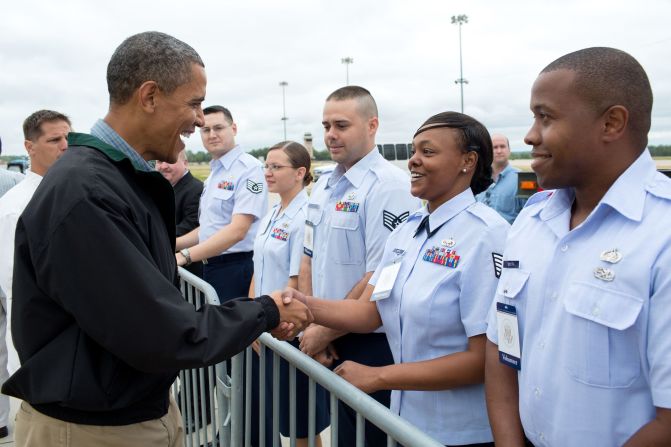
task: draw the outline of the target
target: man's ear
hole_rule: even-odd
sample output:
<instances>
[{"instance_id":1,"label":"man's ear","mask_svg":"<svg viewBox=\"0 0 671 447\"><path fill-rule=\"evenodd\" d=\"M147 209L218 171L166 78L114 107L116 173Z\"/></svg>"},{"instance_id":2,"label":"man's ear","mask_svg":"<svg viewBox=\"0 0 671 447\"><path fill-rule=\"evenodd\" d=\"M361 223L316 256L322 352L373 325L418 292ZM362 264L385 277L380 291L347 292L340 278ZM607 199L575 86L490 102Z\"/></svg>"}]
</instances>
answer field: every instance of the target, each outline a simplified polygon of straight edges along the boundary
<instances>
[{"instance_id":1,"label":"man's ear","mask_svg":"<svg viewBox=\"0 0 671 447\"><path fill-rule=\"evenodd\" d=\"M157 101L157 97L160 93L160 89L155 81L145 81L139 88L137 92L138 98L139 103L143 110L148 113L153 113L155 110Z\"/></svg>"},{"instance_id":2,"label":"man's ear","mask_svg":"<svg viewBox=\"0 0 671 447\"><path fill-rule=\"evenodd\" d=\"M607 109L602 116L603 123L602 138L604 142L611 142L619 139L623 136L627 129L629 112L624 106L618 105L614 105Z\"/></svg>"},{"instance_id":3,"label":"man's ear","mask_svg":"<svg viewBox=\"0 0 671 447\"><path fill-rule=\"evenodd\" d=\"M33 149L33 145L34 143L30 140L24 140L24 146L29 156L32 156L34 151Z\"/></svg>"},{"instance_id":4,"label":"man's ear","mask_svg":"<svg viewBox=\"0 0 671 447\"><path fill-rule=\"evenodd\" d=\"M368 120L368 128L369 134L375 134L379 126L379 121L378 117L373 117Z\"/></svg>"}]
</instances>

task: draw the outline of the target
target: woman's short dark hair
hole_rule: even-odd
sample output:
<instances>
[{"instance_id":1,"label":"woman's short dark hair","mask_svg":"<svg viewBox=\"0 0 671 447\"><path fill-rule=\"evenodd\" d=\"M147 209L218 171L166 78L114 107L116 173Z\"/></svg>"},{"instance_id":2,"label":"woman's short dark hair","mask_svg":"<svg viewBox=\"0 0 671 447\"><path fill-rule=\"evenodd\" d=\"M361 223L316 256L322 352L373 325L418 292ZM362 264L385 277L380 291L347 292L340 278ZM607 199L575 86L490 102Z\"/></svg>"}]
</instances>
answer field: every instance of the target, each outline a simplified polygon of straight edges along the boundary
<instances>
[{"instance_id":1,"label":"woman's short dark hair","mask_svg":"<svg viewBox=\"0 0 671 447\"><path fill-rule=\"evenodd\" d=\"M312 182L313 178L310 172L311 160L308 150L301 144L293 141L283 141L272 146L269 151L281 149L288 157L292 167L297 168L304 167L306 171L303 181L303 185L306 186Z\"/></svg>"},{"instance_id":2,"label":"woman's short dark hair","mask_svg":"<svg viewBox=\"0 0 671 447\"><path fill-rule=\"evenodd\" d=\"M475 151L478 155L477 163L470 185L473 194L477 194L487 189L492 182L492 171L491 166L493 159L493 153L491 137L485 126L475 119L467 115L456 112L449 111L437 114L431 117L424 122L416 132L414 136L416 136L423 131L435 128L449 128L457 130L457 141L463 151L466 152Z\"/></svg>"}]
</instances>

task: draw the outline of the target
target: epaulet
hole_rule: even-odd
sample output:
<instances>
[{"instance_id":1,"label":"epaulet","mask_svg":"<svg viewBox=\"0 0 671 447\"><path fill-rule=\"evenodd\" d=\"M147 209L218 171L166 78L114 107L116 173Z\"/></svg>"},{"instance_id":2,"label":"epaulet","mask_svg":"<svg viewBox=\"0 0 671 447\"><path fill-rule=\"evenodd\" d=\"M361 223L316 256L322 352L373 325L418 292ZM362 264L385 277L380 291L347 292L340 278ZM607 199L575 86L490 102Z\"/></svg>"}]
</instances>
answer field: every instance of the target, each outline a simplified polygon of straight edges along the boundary
<instances>
[{"instance_id":1,"label":"epaulet","mask_svg":"<svg viewBox=\"0 0 671 447\"><path fill-rule=\"evenodd\" d=\"M386 160L383 159L383 162L375 165L374 169L371 170L374 176L381 182L386 182L409 181L409 174L405 172L399 167Z\"/></svg>"},{"instance_id":2,"label":"epaulet","mask_svg":"<svg viewBox=\"0 0 671 447\"><path fill-rule=\"evenodd\" d=\"M468 207L467 210L468 212L476 217L483 222L486 226L491 227L495 224L507 224L507 222L493 209L487 206L480 202L475 202L473 205Z\"/></svg>"},{"instance_id":3,"label":"epaulet","mask_svg":"<svg viewBox=\"0 0 671 447\"><path fill-rule=\"evenodd\" d=\"M254 167L263 165L262 164L262 163L254 157L248 153L245 152L240 155L238 159L248 168Z\"/></svg>"},{"instance_id":4,"label":"epaulet","mask_svg":"<svg viewBox=\"0 0 671 447\"><path fill-rule=\"evenodd\" d=\"M671 200L671 179L665 175L659 172L658 171L654 177L646 183L645 188L649 193L657 197L664 199Z\"/></svg>"},{"instance_id":5,"label":"epaulet","mask_svg":"<svg viewBox=\"0 0 671 447\"><path fill-rule=\"evenodd\" d=\"M524 208L528 207L536 203L539 203L543 201L548 199L554 192L554 190L545 190L536 193L529 198L525 204Z\"/></svg>"}]
</instances>

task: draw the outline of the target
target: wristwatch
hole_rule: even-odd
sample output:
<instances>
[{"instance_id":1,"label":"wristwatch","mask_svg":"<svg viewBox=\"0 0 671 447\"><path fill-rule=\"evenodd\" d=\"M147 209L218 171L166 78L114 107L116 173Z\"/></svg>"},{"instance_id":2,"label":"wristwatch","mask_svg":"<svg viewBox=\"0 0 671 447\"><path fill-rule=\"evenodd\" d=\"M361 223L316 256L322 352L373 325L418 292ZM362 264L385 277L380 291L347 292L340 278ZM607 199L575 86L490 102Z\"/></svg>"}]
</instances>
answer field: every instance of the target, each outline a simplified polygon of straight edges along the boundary
<instances>
[{"instance_id":1,"label":"wristwatch","mask_svg":"<svg viewBox=\"0 0 671 447\"><path fill-rule=\"evenodd\" d=\"M185 266L192 264L192 261L189 250L190 249L186 248L179 251L179 253L185 258L186 262Z\"/></svg>"}]
</instances>

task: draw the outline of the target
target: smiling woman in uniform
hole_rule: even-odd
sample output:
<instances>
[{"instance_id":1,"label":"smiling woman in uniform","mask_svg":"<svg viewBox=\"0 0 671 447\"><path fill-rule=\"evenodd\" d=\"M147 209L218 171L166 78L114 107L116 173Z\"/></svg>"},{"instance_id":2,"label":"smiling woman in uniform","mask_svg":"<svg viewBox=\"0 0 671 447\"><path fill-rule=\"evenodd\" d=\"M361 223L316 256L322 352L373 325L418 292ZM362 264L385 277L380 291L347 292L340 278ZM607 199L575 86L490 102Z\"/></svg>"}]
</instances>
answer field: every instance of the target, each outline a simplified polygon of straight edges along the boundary
<instances>
[{"instance_id":1,"label":"smiling woman in uniform","mask_svg":"<svg viewBox=\"0 0 671 447\"><path fill-rule=\"evenodd\" d=\"M414 154L408 163L412 178L411 194L426 201L426 205L415 212L389 236L381 262L359 300L330 301L305 296L294 290L285 290L285 300L292 298L305 302L313 313L316 323L353 332L370 332L383 324L396 364L375 368L345 361L335 372L366 392L392 389L391 409L442 443L448 445L493 445L486 411L483 385L486 318L501 270L501 255L509 224L493 210L475 201L474 195L486 189L491 182L492 145L490 135L482 124L469 116L453 112L444 112L429 118L416 132L413 140Z\"/></svg>"},{"instance_id":2,"label":"smiling woman in uniform","mask_svg":"<svg viewBox=\"0 0 671 447\"><path fill-rule=\"evenodd\" d=\"M303 249L304 232L308 197L304 188L312 182L310 171L310 156L306 148L297 142L285 141L270 147L267 155L264 170L269 192L279 194L280 200L260 222L259 231L254 243L254 273L249 292L252 297L257 290L265 294L288 287L297 287L297 281ZM280 399L282 407L280 414L280 432L285 436L289 436L289 399L295 399L297 412L297 446L307 446L308 418L307 406L308 386L308 377L299 371L296 372L296 396L288 396L289 380L288 363L282 359L280 363ZM329 423L325 404L326 396L323 387L317 386L316 434L320 433ZM273 359L272 355L268 355L266 365L266 397L271 396ZM266 424L272 422L272 405L267 405ZM321 447L321 438L316 436L316 445ZM291 342L298 349L298 340Z\"/></svg>"}]
</instances>

